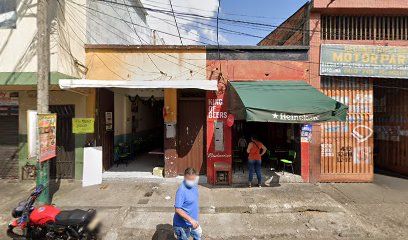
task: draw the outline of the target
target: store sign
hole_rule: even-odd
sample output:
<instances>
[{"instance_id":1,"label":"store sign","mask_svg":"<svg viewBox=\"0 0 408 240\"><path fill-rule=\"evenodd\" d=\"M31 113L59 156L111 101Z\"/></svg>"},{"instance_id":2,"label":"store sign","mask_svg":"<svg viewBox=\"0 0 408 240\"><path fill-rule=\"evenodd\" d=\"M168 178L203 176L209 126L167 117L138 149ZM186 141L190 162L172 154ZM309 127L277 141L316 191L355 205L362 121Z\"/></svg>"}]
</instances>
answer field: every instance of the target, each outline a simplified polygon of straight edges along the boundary
<instances>
[{"instance_id":1,"label":"store sign","mask_svg":"<svg viewBox=\"0 0 408 240\"><path fill-rule=\"evenodd\" d=\"M275 112L271 114L273 119L277 122L297 122L301 123L306 122L316 122L320 120L320 116L318 115L310 115L312 114L306 115L302 115L286 113L279 112Z\"/></svg>"},{"instance_id":2,"label":"store sign","mask_svg":"<svg viewBox=\"0 0 408 240\"><path fill-rule=\"evenodd\" d=\"M55 114L38 114L38 132L40 144L40 154L39 161L42 162L50 159L56 156L56 131L57 115Z\"/></svg>"},{"instance_id":3,"label":"store sign","mask_svg":"<svg viewBox=\"0 0 408 240\"><path fill-rule=\"evenodd\" d=\"M368 77L395 78L408 78L408 47L371 46L365 45L349 45L327 44L323 44L321 47L321 55L320 74L327 76L345 76Z\"/></svg>"},{"instance_id":4,"label":"store sign","mask_svg":"<svg viewBox=\"0 0 408 240\"><path fill-rule=\"evenodd\" d=\"M78 134L94 133L94 125L95 119L93 118L73 118L72 121L72 125L73 133Z\"/></svg>"},{"instance_id":5,"label":"store sign","mask_svg":"<svg viewBox=\"0 0 408 240\"><path fill-rule=\"evenodd\" d=\"M227 111L225 109L223 99L222 99L216 98L218 99L208 99L208 118L213 119L227 119L228 115Z\"/></svg>"},{"instance_id":6,"label":"store sign","mask_svg":"<svg viewBox=\"0 0 408 240\"><path fill-rule=\"evenodd\" d=\"M18 92L10 92L0 91L0 106L18 106L19 104Z\"/></svg>"}]
</instances>

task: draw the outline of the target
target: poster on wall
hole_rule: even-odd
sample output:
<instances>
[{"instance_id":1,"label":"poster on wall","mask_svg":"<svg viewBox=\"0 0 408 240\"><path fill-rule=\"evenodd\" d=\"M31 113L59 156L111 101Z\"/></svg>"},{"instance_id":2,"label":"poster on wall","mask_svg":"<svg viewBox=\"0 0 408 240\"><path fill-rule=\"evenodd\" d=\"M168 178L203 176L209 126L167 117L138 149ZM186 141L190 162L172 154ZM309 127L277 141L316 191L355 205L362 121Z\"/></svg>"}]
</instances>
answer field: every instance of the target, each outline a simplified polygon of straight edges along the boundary
<instances>
[{"instance_id":1,"label":"poster on wall","mask_svg":"<svg viewBox=\"0 0 408 240\"><path fill-rule=\"evenodd\" d=\"M37 134L38 124L37 111L32 110L28 110L27 113L27 136L28 154L28 158L33 158L37 156Z\"/></svg>"},{"instance_id":2,"label":"poster on wall","mask_svg":"<svg viewBox=\"0 0 408 240\"><path fill-rule=\"evenodd\" d=\"M73 118L72 121L72 125L73 133L75 134L79 134L94 133L94 125L95 119L93 118Z\"/></svg>"},{"instance_id":3,"label":"poster on wall","mask_svg":"<svg viewBox=\"0 0 408 240\"><path fill-rule=\"evenodd\" d=\"M311 142L312 134L312 125L308 124L307 125L303 125L301 132L301 142L307 143Z\"/></svg>"},{"instance_id":4,"label":"poster on wall","mask_svg":"<svg viewBox=\"0 0 408 240\"><path fill-rule=\"evenodd\" d=\"M38 114L38 129L39 133L38 133L40 145L40 152L39 161L42 162L50 159L56 156L56 133L57 115L55 114Z\"/></svg>"}]
</instances>

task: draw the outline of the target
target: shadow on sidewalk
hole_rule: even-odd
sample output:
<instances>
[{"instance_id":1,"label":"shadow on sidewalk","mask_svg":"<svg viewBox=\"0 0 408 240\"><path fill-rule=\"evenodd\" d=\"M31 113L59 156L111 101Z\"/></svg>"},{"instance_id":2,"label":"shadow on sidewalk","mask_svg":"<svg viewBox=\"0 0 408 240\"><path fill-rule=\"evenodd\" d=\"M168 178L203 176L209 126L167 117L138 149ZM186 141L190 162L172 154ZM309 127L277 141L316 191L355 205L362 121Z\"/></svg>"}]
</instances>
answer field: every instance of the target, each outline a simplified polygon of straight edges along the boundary
<instances>
[{"instance_id":1,"label":"shadow on sidewalk","mask_svg":"<svg viewBox=\"0 0 408 240\"><path fill-rule=\"evenodd\" d=\"M152 240L176 240L176 238L174 236L173 226L169 224L159 224L156 226L156 230L152 238Z\"/></svg>"},{"instance_id":2,"label":"shadow on sidewalk","mask_svg":"<svg viewBox=\"0 0 408 240\"><path fill-rule=\"evenodd\" d=\"M50 198L51 202L52 202L54 195L60 188L61 182L61 178L57 178L55 179L50 179L49 182L49 190Z\"/></svg>"}]
</instances>

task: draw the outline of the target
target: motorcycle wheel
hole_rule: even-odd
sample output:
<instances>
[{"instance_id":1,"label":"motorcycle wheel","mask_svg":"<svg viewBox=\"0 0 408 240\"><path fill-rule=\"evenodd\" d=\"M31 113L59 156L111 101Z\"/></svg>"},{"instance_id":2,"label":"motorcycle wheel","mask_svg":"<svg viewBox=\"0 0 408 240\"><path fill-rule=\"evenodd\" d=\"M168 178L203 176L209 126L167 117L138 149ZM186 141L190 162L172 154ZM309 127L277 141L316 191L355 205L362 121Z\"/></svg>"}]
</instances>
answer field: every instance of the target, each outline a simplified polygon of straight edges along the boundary
<instances>
[{"instance_id":1,"label":"motorcycle wheel","mask_svg":"<svg viewBox=\"0 0 408 240\"><path fill-rule=\"evenodd\" d=\"M40 229L39 231L35 231L38 229L27 228L24 232L20 233L16 233L14 230L17 228L9 225L7 231L7 236L14 240L39 240L44 239L44 232Z\"/></svg>"},{"instance_id":2,"label":"motorcycle wheel","mask_svg":"<svg viewBox=\"0 0 408 240\"><path fill-rule=\"evenodd\" d=\"M22 234L24 234L25 233L18 234L14 232L15 227L14 227L10 225L9 224L7 231L7 236L13 239L14 240L29 240L29 238L28 238Z\"/></svg>"}]
</instances>

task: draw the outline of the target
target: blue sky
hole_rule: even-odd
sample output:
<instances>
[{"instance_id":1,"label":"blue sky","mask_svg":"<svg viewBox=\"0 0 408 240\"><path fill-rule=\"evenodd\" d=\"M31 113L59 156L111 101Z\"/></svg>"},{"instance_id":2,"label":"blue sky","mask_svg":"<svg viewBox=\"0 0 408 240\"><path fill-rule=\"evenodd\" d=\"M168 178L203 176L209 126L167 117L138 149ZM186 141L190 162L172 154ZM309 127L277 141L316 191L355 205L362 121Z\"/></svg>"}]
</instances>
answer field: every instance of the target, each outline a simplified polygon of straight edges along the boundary
<instances>
[{"instance_id":1,"label":"blue sky","mask_svg":"<svg viewBox=\"0 0 408 240\"><path fill-rule=\"evenodd\" d=\"M216 21L212 20L217 16L218 0L171 0L176 16L179 29L177 28L172 14L160 13L148 11L148 23L151 28L158 31L166 44L182 44L178 35L179 31L184 45L211 44L216 44ZM249 22L262 23L277 26L294 13L309 0L221 0L220 18L238 20ZM273 31L274 27L269 27L220 21L220 30L219 34L220 44L237 45L255 45L264 37ZM146 7L171 11L169 0L141 0ZM186 13L205 17L203 18L191 16L185 16Z\"/></svg>"},{"instance_id":2,"label":"blue sky","mask_svg":"<svg viewBox=\"0 0 408 240\"><path fill-rule=\"evenodd\" d=\"M295 12L308 1L306 0L221 0L221 17L225 18L240 19L252 22L259 22L274 25L278 25L281 23ZM261 40L260 38L231 34L223 33L229 44L238 45L256 45ZM258 36L265 36L274 29L266 28L263 30L248 28L241 25L237 26L232 26L229 24L220 24L221 27L236 31ZM237 15L250 15L248 16L239 16Z\"/></svg>"}]
</instances>

